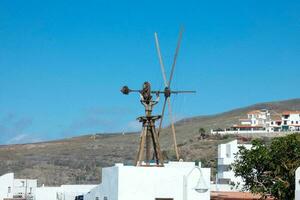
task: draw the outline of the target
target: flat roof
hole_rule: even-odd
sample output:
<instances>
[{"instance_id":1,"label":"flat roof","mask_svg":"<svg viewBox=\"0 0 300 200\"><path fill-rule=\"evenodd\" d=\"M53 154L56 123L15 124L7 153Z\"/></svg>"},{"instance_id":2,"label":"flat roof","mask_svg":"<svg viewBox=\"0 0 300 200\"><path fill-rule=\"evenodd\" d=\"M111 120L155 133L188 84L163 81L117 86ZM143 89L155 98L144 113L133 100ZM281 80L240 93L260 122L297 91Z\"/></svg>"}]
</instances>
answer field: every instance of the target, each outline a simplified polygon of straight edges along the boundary
<instances>
[{"instance_id":1,"label":"flat roof","mask_svg":"<svg viewBox=\"0 0 300 200\"><path fill-rule=\"evenodd\" d=\"M282 115L297 114L300 114L300 111L286 111L282 112Z\"/></svg>"},{"instance_id":2,"label":"flat roof","mask_svg":"<svg viewBox=\"0 0 300 200\"><path fill-rule=\"evenodd\" d=\"M258 200L262 197L261 196L252 194L253 193L245 192L230 192L218 191L214 191L212 192L211 193L211 200ZM267 198L267 200L272 200L272 198Z\"/></svg>"}]
</instances>

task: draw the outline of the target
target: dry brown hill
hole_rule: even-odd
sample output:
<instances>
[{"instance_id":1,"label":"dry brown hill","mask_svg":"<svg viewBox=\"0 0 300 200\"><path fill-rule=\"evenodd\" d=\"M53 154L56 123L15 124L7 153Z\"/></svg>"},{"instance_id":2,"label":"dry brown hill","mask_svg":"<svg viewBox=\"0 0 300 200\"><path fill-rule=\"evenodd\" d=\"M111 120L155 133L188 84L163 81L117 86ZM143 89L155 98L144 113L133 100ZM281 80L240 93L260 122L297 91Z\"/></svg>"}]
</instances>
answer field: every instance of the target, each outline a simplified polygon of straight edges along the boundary
<instances>
[{"instance_id":1,"label":"dry brown hill","mask_svg":"<svg viewBox=\"0 0 300 200\"><path fill-rule=\"evenodd\" d=\"M15 172L16 176L20 178L37 178L40 184L51 185L89 183L99 183L100 179L100 171L101 167L110 166L117 162L121 162L131 164L135 156L138 142L138 134L134 133L129 133L124 135L118 134L107 134L105 135L97 134L96 139L90 135L62 140L29 144L0 146L0 174L11 172ZM182 157L186 160L201 160L207 166L214 167L217 148L217 144L225 142L231 139L227 137L219 138L212 137L205 140L198 140L198 131L200 127L204 127L207 131L212 128L225 127L237 122L238 118L243 117L249 110L265 108L279 112L283 110L300 110L300 99L293 99L285 101L264 103L250 106L215 115L195 117L182 120L176 123L177 137ZM162 149L164 149L166 155L171 159L173 154L171 142L170 129L166 127L161 136Z\"/></svg>"}]
</instances>

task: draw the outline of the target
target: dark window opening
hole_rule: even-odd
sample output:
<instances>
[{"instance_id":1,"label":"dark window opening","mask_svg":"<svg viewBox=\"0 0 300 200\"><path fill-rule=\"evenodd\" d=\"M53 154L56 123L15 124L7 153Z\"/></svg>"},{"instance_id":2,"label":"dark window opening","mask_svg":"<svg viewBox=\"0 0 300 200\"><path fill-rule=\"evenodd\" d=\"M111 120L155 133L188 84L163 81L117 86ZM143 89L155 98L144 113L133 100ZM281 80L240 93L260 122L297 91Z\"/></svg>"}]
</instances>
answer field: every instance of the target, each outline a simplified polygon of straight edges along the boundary
<instances>
[{"instance_id":1,"label":"dark window opening","mask_svg":"<svg viewBox=\"0 0 300 200\"><path fill-rule=\"evenodd\" d=\"M155 200L173 200L173 198L155 198Z\"/></svg>"}]
</instances>

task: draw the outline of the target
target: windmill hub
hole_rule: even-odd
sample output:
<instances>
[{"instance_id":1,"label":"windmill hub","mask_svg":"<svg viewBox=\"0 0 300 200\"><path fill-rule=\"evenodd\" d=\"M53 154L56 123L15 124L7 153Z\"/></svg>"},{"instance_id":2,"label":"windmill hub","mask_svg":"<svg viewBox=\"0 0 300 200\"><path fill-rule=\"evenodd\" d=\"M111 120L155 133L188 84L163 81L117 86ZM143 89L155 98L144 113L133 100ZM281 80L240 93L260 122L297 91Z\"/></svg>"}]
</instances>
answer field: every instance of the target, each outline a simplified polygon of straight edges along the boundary
<instances>
[{"instance_id":1,"label":"windmill hub","mask_svg":"<svg viewBox=\"0 0 300 200\"><path fill-rule=\"evenodd\" d=\"M167 98L171 96L171 89L170 91L169 87L165 87L164 92L165 98Z\"/></svg>"}]
</instances>

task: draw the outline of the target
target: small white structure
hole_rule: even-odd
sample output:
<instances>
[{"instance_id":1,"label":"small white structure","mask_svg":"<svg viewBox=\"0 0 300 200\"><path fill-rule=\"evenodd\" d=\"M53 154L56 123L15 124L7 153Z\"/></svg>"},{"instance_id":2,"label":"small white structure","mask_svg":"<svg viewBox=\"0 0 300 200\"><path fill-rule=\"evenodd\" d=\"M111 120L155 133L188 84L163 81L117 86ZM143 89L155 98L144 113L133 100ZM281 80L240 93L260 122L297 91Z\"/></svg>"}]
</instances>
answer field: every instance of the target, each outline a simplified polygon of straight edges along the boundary
<instances>
[{"instance_id":1,"label":"small white structure","mask_svg":"<svg viewBox=\"0 0 300 200\"><path fill-rule=\"evenodd\" d=\"M100 191L101 185L98 185L95 187L90 191L84 195L84 200L100 200L100 195L101 197Z\"/></svg>"},{"instance_id":2,"label":"small white structure","mask_svg":"<svg viewBox=\"0 0 300 200\"><path fill-rule=\"evenodd\" d=\"M34 195L35 195L35 191L37 187L37 180L35 179L15 179L14 177L14 173L9 173L2 176L0 176L0 200L2 200L5 198L13 198L15 197L19 198L23 198L27 197L29 199L33 199Z\"/></svg>"},{"instance_id":3,"label":"small white structure","mask_svg":"<svg viewBox=\"0 0 300 200\"><path fill-rule=\"evenodd\" d=\"M14 196L16 196L24 198L26 197L30 199L30 198L34 199L33 198L35 194L35 191L37 187L37 180L35 179L14 179L14 189L13 187L14 192Z\"/></svg>"},{"instance_id":4,"label":"small white structure","mask_svg":"<svg viewBox=\"0 0 300 200\"><path fill-rule=\"evenodd\" d=\"M10 173L0 176L0 200L3 200L5 198L12 198L13 196L13 187L14 179L14 175L13 173Z\"/></svg>"},{"instance_id":5,"label":"small white structure","mask_svg":"<svg viewBox=\"0 0 300 200\"><path fill-rule=\"evenodd\" d=\"M231 168L231 164L235 161L235 157L239 150L240 145L245 147L245 148L249 149L253 146L250 144L238 144L238 140L233 140L233 141L223 144L218 145L218 155L217 176L217 190L219 185L219 191L224 191L229 190L230 186L232 183L237 184L241 186L243 185L243 181L241 177L236 177L232 169Z\"/></svg>"},{"instance_id":6,"label":"small white structure","mask_svg":"<svg viewBox=\"0 0 300 200\"><path fill-rule=\"evenodd\" d=\"M112 167L104 168L102 172L102 182L100 186L84 196L84 200L142 200L193 200L197 199L206 200L210 200L210 169L197 167L194 162L171 162L164 165L164 167L146 166L125 166L122 164L117 164Z\"/></svg>"},{"instance_id":7,"label":"small white structure","mask_svg":"<svg viewBox=\"0 0 300 200\"><path fill-rule=\"evenodd\" d=\"M35 200L57 200L58 198L58 192L60 192L60 187L39 187L36 189Z\"/></svg>"},{"instance_id":8,"label":"small white structure","mask_svg":"<svg viewBox=\"0 0 300 200\"><path fill-rule=\"evenodd\" d=\"M295 177L295 200L300 200L300 167L296 170Z\"/></svg>"},{"instance_id":9,"label":"small white structure","mask_svg":"<svg viewBox=\"0 0 300 200\"><path fill-rule=\"evenodd\" d=\"M83 196L97 186L98 185L62 185L59 187L40 187L36 189L36 191L35 200L75 200L75 197L78 196Z\"/></svg>"}]
</instances>

